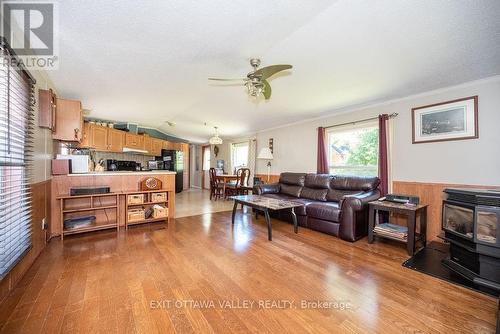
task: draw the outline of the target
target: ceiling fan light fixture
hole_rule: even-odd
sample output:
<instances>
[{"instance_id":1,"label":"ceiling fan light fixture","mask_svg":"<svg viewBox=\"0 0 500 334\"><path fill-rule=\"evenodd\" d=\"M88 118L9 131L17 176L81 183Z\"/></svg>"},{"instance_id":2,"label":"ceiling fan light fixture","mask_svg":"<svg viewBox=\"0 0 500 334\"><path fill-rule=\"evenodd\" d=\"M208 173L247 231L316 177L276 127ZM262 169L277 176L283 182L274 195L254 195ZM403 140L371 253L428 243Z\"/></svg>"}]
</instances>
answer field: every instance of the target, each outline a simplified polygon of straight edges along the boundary
<instances>
[{"instance_id":1,"label":"ceiling fan light fixture","mask_svg":"<svg viewBox=\"0 0 500 334\"><path fill-rule=\"evenodd\" d=\"M214 127L215 131L214 137L213 135L209 140L209 144L214 145L219 145L223 143L223 141L219 136L218 131L218 127Z\"/></svg>"}]
</instances>

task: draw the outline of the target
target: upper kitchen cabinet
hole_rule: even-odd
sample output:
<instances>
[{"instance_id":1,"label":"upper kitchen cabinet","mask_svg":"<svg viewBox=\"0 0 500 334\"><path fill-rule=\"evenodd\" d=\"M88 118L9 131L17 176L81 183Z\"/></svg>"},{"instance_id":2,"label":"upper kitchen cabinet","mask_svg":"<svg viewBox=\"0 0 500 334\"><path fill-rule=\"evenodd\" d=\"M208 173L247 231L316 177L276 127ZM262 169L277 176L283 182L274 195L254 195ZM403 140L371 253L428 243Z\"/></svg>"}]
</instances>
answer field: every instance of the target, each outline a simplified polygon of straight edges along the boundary
<instances>
[{"instance_id":1,"label":"upper kitchen cabinet","mask_svg":"<svg viewBox=\"0 0 500 334\"><path fill-rule=\"evenodd\" d=\"M64 141L76 141L81 142L83 134L83 115L82 106L80 101L56 98L55 125L52 136L53 139Z\"/></svg>"},{"instance_id":2,"label":"upper kitchen cabinet","mask_svg":"<svg viewBox=\"0 0 500 334\"><path fill-rule=\"evenodd\" d=\"M55 94L52 90L53 89L45 90L39 89L38 103L39 113L38 122L38 126L41 127L50 129L54 131L55 130L56 112L56 100L57 98Z\"/></svg>"},{"instance_id":3,"label":"upper kitchen cabinet","mask_svg":"<svg viewBox=\"0 0 500 334\"><path fill-rule=\"evenodd\" d=\"M154 155L153 152L153 142L152 144L153 139L150 137L146 135L144 135L144 149L147 153L144 154L150 155Z\"/></svg>"},{"instance_id":4,"label":"upper kitchen cabinet","mask_svg":"<svg viewBox=\"0 0 500 334\"><path fill-rule=\"evenodd\" d=\"M128 133L126 133L125 138L125 147L127 148L140 150L144 150L144 136Z\"/></svg>"},{"instance_id":5,"label":"upper kitchen cabinet","mask_svg":"<svg viewBox=\"0 0 500 334\"><path fill-rule=\"evenodd\" d=\"M83 126L83 129L82 138L78 146L81 148L91 148L91 135L90 133L91 129L91 125L87 122L85 122Z\"/></svg>"},{"instance_id":6,"label":"upper kitchen cabinet","mask_svg":"<svg viewBox=\"0 0 500 334\"><path fill-rule=\"evenodd\" d=\"M156 156L161 156L161 151L163 147L164 141L160 139L154 138L152 138L152 148L151 155Z\"/></svg>"},{"instance_id":7,"label":"upper kitchen cabinet","mask_svg":"<svg viewBox=\"0 0 500 334\"><path fill-rule=\"evenodd\" d=\"M90 127L90 139L91 147L93 148L97 151L105 151L109 150L108 135L108 128L106 127L93 124L91 124Z\"/></svg>"},{"instance_id":8,"label":"upper kitchen cabinet","mask_svg":"<svg viewBox=\"0 0 500 334\"><path fill-rule=\"evenodd\" d=\"M125 141L125 132L120 130L113 129L95 124L86 123L84 123L82 139L79 145L80 148L88 148L93 149L97 151L109 152L122 153Z\"/></svg>"},{"instance_id":9,"label":"upper kitchen cabinet","mask_svg":"<svg viewBox=\"0 0 500 334\"><path fill-rule=\"evenodd\" d=\"M107 129L108 151L118 153L123 152L123 148L125 143L125 137L126 133L123 131L110 128Z\"/></svg>"}]
</instances>

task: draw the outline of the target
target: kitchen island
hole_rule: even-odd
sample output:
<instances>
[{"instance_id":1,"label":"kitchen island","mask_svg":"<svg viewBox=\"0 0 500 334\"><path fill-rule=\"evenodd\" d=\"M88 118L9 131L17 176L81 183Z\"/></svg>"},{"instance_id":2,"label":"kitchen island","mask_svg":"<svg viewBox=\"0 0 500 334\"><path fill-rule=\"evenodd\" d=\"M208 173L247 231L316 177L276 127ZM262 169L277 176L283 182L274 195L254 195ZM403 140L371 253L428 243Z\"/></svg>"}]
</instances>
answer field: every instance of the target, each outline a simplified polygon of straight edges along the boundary
<instances>
[{"instance_id":1,"label":"kitchen island","mask_svg":"<svg viewBox=\"0 0 500 334\"><path fill-rule=\"evenodd\" d=\"M156 170L154 171L142 171L94 172L82 174L73 174L53 176L51 184L51 217L49 229L49 233L50 237L59 236L63 233L62 226L62 217L63 209L61 203L62 199L70 197L70 189L76 187L92 187L105 186L110 188L110 193L117 195L116 211L109 213L103 210L106 217L114 213L113 219L117 222L117 228L125 225L127 214L127 207L126 202L127 194L140 191L140 183L147 178L154 178L158 179L163 183L160 191L167 192L168 201L165 202L168 210L168 218L174 217L175 213L175 177L176 173L171 171ZM91 207L94 200L90 197ZM84 200L82 197L82 206L84 206Z\"/></svg>"}]
</instances>

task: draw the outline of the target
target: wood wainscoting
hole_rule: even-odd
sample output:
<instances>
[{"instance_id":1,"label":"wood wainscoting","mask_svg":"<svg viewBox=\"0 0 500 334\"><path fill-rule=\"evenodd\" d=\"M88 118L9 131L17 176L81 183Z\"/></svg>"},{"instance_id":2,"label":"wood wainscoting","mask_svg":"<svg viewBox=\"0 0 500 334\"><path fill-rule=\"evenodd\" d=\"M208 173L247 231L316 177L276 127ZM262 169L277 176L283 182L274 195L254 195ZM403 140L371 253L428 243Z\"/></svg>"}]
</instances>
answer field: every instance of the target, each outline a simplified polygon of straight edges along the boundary
<instances>
[{"instance_id":1,"label":"wood wainscoting","mask_svg":"<svg viewBox=\"0 0 500 334\"><path fill-rule=\"evenodd\" d=\"M448 188L499 188L494 186L484 186L474 185L454 184L430 183L399 181L393 181L393 193L417 196L420 198L420 203L429 205L427 213L427 240L436 239L441 231L441 211L442 201L444 197L443 189Z\"/></svg>"},{"instance_id":2,"label":"wood wainscoting","mask_svg":"<svg viewBox=\"0 0 500 334\"><path fill-rule=\"evenodd\" d=\"M48 180L37 183L31 185L32 205L32 217L31 222L32 233L31 237L32 241L32 247L16 266L0 281L0 302L16 287L41 252L45 248L47 239L46 232L47 231L42 229L42 219L46 217L47 225L50 220L50 211L51 180ZM25 277L24 280L29 281L31 277Z\"/></svg>"},{"instance_id":3,"label":"wood wainscoting","mask_svg":"<svg viewBox=\"0 0 500 334\"><path fill-rule=\"evenodd\" d=\"M270 175L269 178L269 182L268 181L268 179L267 174L256 174L256 177L262 178L260 179L265 182L265 183L277 183L279 180L280 175Z\"/></svg>"}]
</instances>

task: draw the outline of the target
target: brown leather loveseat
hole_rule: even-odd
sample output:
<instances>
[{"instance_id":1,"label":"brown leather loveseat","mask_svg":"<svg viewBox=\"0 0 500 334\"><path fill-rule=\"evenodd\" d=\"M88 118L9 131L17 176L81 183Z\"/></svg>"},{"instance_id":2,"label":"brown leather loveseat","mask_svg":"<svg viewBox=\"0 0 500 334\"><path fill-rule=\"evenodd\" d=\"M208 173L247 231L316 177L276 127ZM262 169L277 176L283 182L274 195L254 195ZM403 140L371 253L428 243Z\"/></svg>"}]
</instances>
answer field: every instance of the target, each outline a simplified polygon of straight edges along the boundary
<instances>
[{"instance_id":1,"label":"brown leather loveseat","mask_svg":"<svg viewBox=\"0 0 500 334\"><path fill-rule=\"evenodd\" d=\"M324 174L282 173L278 183L272 184L263 184L255 186L253 193L269 197L290 200L303 204L304 205L295 209L299 225L314 230L334 235L348 241L354 241L367 235L368 217L367 203L380 198L380 192L377 188L380 182L378 177L339 176ZM275 214L279 219L291 221L290 213L283 209Z\"/></svg>"}]
</instances>

